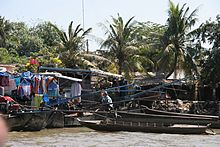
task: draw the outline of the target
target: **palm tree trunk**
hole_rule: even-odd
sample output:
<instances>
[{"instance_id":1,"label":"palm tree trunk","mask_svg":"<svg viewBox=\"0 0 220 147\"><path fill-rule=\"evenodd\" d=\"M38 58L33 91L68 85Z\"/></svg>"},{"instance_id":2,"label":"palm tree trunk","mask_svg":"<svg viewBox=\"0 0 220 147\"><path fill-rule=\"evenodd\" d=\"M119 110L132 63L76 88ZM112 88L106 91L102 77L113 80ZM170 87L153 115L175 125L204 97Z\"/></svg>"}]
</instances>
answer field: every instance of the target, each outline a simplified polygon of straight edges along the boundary
<instances>
[{"instance_id":1,"label":"palm tree trunk","mask_svg":"<svg viewBox=\"0 0 220 147\"><path fill-rule=\"evenodd\" d=\"M118 57L117 55L118 61L118 69L119 67L118 71L119 75L120 73L121 75L124 68L124 58L123 53L119 52Z\"/></svg>"},{"instance_id":2,"label":"palm tree trunk","mask_svg":"<svg viewBox=\"0 0 220 147\"><path fill-rule=\"evenodd\" d=\"M122 72L123 66L122 68L123 64L119 59L118 67L119 65L119 69L118 72L121 76Z\"/></svg>"},{"instance_id":3,"label":"palm tree trunk","mask_svg":"<svg viewBox=\"0 0 220 147\"><path fill-rule=\"evenodd\" d=\"M176 69L177 61L178 56L177 53L175 53L175 57L173 66L170 72L166 75L166 79L170 77L175 70Z\"/></svg>"}]
</instances>

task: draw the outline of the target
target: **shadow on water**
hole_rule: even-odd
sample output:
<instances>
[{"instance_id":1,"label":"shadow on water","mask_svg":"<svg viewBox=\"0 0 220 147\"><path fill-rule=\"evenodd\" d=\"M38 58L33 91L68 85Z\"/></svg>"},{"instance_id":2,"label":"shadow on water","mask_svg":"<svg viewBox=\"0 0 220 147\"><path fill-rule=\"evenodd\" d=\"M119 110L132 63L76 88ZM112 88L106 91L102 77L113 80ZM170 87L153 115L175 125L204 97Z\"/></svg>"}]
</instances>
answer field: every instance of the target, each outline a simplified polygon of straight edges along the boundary
<instances>
[{"instance_id":1,"label":"shadow on water","mask_svg":"<svg viewBox=\"0 0 220 147\"><path fill-rule=\"evenodd\" d=\"M9 132L9 140L6 146L48 146L65 146L88 147L101 147L105 146L109 147L121 147L134 146L143 147L147 146L152 147L162 147L166 146L177 147L204 147L208 146L215 147L220 147L220 135L191 135L169 134L157 134L151 133L129 132L113 132L115 133L98 132L82 127L78 128L73 128L51 129L47 129L37 132Z\"/></svg>"}]
</instances>

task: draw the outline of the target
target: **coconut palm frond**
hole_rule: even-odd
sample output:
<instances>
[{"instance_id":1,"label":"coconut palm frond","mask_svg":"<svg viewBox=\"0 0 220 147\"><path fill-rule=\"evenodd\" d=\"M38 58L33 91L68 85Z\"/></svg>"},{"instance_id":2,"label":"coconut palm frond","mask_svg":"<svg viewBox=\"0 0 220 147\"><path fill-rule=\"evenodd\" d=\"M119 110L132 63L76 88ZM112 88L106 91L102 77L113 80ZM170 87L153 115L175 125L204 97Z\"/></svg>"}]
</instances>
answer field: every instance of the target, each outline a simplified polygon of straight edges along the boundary
<instances>
[{"instance_id":1,"label":"coconut palm frond","mask_svg":"<svg viewBox=\"0 0 220 147\"><path fill-rule=\"evenodd\" d=\"M71 21L69 26L68 29L69 39L75 36L73 36L74 34L73 33L72 24L73 26L73 21Z\"/></svg>"},{"instance_id":2,"label":"coconut palm frond","mask_svg":"<svg viewBox=\"0 0 220 147\"><path fill-rule=\"evenodd\" d=\"M73 29L73 21L71 21L68 27L68 32L66 33L60 30L59 28L52 24L51 25L56 31L60 37L62 42L61 41L59 47L61 47L62 45L63 51L61 54L61 57L62 61L66 66L70 67L74 67L78 66L77 62L81 63L78 65L82 65L80 59L79 60L80 55L80 51L81 51L83 47L83 43L85 42L85 37L90 33L91 29L92 28L87 29L84 33L83 30L83 28L81 28L81 24L77 25L75 29ZM83 62L87 63L86 61ZM81 59L84 60L86 59ZM94 64L93 66L95 66Z\"/></svg>"},{"instance_id":3,"label":"coconut palm frond","mask_svg":"<svg viewBox=\"0 0 220 147\"><path fill-rule=\"evenodd\" d=\"M193 10L189 15L189 7L186 8L186 4L185 4L181 7L179 7L179 4L175 5L174 4L172 1L169 1L169 9L168 13L169 19L168 17L167 22L168 28L166 32L165 32L167 40L166 39L166 44L172 44L174 45L173 52L174 50L172 57L174 54L174 62L171 68L169 73L165 76L168 77L172 74L180 63L177 62L186 62L182 60L180 60L180 59L182 55L185 55L186 49L187 51L186 44L190 41L189 39L190 35L189 32L192 26L196 23L197 19L196 16L195 18L198 9ZM167 47L167 51L169 51L168 49Z\"/></svg>"},{"instance_id":4,"label":"coconut palm frond","mask_svg":"<svg viewBox=\"0 0 220 147\"><path fill-rule=\"evenodd\" d=\"M82 35L83 36L85 36L89 34L92 30L92 28L90 28L85 31L84 32Z\"/></svg>"},{"instance_id":5,"label":"coconut palm frond","mask_svg":"<svg viewBox=\"0 0 220 147\"><path fill-rule=\"evenodd\" d=\"M77 36L79 32L83 30L84 29L80 28L81 25L80 24L76 26L78 27L75 28L74 34L73 32L73 37L76 37Z\"/></svg>"},{"instance_id":6,"label":"coconut palm frond","mask_svg":"<svg viewBox=\"0 0 220 147\"><path fill-rule=\"evenodd\" d=\"M67 38L65 34L66 33L61 30L55 25L51 23L49 23L56 31L63 43L67 42L68 39Z\"/></svg>"}]
</instances>

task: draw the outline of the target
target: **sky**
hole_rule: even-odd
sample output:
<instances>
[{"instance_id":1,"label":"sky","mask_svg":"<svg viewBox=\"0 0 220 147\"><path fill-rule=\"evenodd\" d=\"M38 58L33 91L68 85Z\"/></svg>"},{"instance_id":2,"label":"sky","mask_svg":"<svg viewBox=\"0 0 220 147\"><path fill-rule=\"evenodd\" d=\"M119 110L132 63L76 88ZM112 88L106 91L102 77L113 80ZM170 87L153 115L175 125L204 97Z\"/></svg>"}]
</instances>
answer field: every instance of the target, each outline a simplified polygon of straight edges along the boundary
<instances>
[{"instance_id":1,"label":"sky","mask_svg":"<svg viewBox=\"0 0 220 147\"><path fill-rule=\"evenodd\" d=\"M161 24L165 24L168 17L168 0L0 0L0 15L11 21L22 21L26 23L30 26L34 26L38 24L37 23L45 21L50 21L54 23L64 30L67 30L70 21L73 21L75 26L79 24L84 24L84 28L86 29L90 27L93 29L91 35L100 38L104 38L104 30L98 25L101 23L106 24L107 20L111 22L111 16L116 17L118 12L125 21L134 16L137 21L145 22L149 21ZM199 19L197 26L203 22L209 19L215 20L216 15L220 13L220 0L172 0L175 4L179 3L182 6L185 2L189 7L191 11L197 8L199 9L197 18ZM95 50L99 47L96 41L94 41L94 37L90 37L89 42L89 50ZM84 15L84 21L82 20Z\"/></svg>"}]
</instances>

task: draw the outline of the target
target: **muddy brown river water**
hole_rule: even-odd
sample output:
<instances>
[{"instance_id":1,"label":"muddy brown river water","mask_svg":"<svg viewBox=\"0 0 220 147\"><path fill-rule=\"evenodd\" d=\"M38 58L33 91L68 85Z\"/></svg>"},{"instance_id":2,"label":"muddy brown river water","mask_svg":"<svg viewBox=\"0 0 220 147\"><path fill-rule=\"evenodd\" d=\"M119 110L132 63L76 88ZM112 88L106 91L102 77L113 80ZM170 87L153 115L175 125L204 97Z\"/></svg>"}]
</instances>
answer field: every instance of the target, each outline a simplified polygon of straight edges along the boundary
<instances>
[{"instance_id":1,"label":"muddy brown river water","mask_svg":"<svg viewBox=\"0 0 220 147\"><path fill-rule=\"evenodd\" d=\"M191 135L169 134L142 133L138 132L114 132L116 133L100 132L95 131L82 127L80 128L73 128L51 129L47 129L37 132L10 132L6 146L17 147L21 147L44 146L51 146L53 147L58 146L89 147L220 147L220 134L214 135Z\"/></svg>"}]
</instances>

